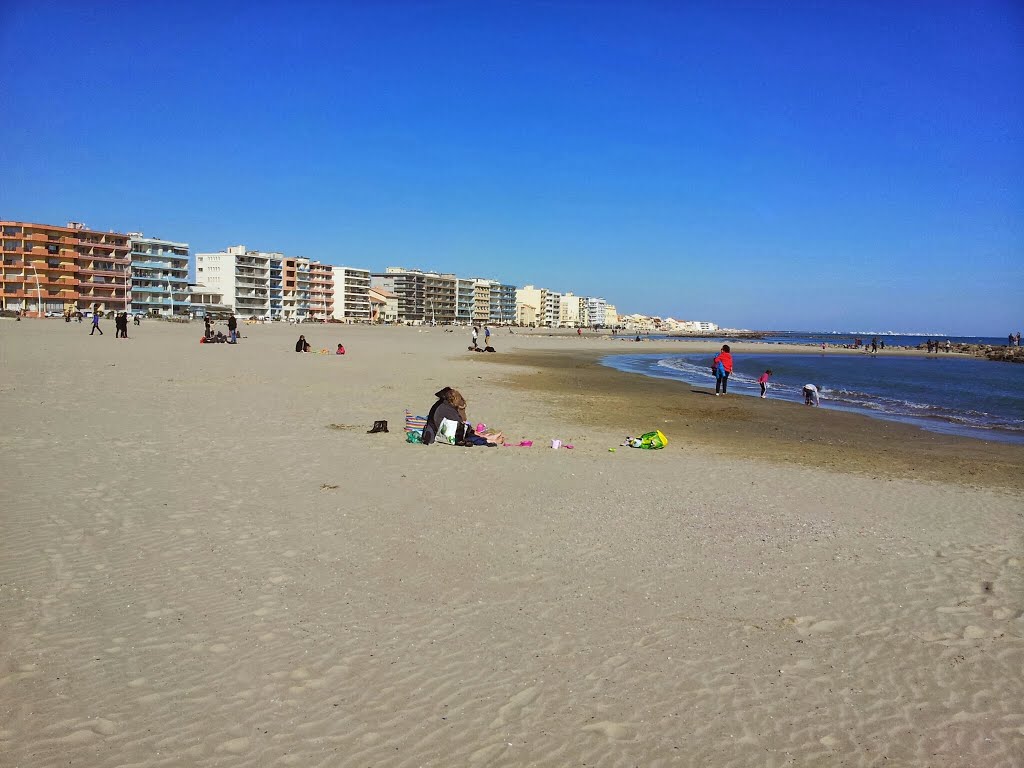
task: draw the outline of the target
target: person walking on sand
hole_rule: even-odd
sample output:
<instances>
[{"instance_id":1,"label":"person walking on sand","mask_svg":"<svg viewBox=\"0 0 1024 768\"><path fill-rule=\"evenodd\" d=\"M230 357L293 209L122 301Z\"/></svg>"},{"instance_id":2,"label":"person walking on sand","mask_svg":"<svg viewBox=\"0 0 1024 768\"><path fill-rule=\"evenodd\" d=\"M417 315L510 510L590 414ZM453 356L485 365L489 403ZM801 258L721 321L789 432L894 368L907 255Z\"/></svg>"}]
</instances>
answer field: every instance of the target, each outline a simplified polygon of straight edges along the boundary
<instances>
[{"instance_id":1,"label":"person walking on sand","mask_svg":"<svg viewBox=\"0 0 1024 768\"><path fill-rule=\"evenodd\" d=\"M818 387L813 384L805 384L802 390L804 398L804 404L810 406L819 406L820 404Z\"/></svg>"},{"instance_id":2,"label":"person walking on sand","mask_svg":"<svg viewBox=\"0 0 1024 768\"><path fill-rule=\"evenodd\" d=\"M99 325L100 316L97 304L93 309L92 320L92 328L89 335L93 335L97 330L102 337L103 332Z\"/></svg>"},{"instance_id":3,"label":"person walking on sand","mask_svg":"<svg viewBox=\"0 0 1024 768\"><path fill-rule=\"evenodd\" d=\"M712 370L716 378L716 396L727 394L728 379L733 371L733 361L729 344L723 345L719 354L714 358L713 363Z\"/></svg>"},{"instance_id":4,"label":"person walking on sand","mask_svg":"<svg viewBox=\"0 0 1024 768\"><path fill-rule=\"evenodd\" d=\"M490 327L485 325L484 329L485 343L485 348L490 347L490 342L491 332Z\"/></svg>"},{"instance_id":5,"label":"person walking on sand","mask_svg":"<svg viewBox=\"0 0 1024 768\"><path fill-rule=\"evenodd\" d=\"M760 396L762 399L766 399L766 394L768 387L770 378L773 373L772 369L767 369L759 378L759 383L761 392Z\"/></svg>"},{"instance_id":6,"label":"person walking on sand","mask_svg":"<svg viewBox=\"0 0 1024 768\"><path fill-rule=\"evenodd\" d=\"M478 338L479 330L477 326L473 326L471 336L472 345L473 349L478 348Z\"/></svg>"},{"instance_id":7,"label":"person walking on sand","mask_svg":"<svg viewBox=\"0 0 1024 768\"><path fill-rule=\"evenodd\" d=\"M228 319L229 339L229 343L233 344L237 342L237 320L233 312Z\"/></svg>"}]
</instances>

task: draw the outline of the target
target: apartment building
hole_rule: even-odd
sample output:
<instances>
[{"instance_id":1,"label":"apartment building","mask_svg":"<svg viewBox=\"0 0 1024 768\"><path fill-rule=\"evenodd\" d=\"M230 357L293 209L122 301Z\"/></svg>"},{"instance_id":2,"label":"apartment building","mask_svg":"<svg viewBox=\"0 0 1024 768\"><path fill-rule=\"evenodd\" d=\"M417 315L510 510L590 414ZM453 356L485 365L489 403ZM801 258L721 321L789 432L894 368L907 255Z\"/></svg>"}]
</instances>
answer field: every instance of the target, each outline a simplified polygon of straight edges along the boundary
<instances>
[{"instance_id":1,"label":"apartment building","mask_svg":"<svg viewBox=\"0 0 1024 768\"><path fill-rule=\"evenodd\" d=\"M545 288L537 288L532 285L527 285L516 290L516 320L519 325L538 327L544 325L544 315L548 292ZM524 313L522 307L528 307L531 311ZM524 319L533 317L531 320Z\"/></svg>"},{"instance_id":2,"label":"apartment building","mask_svg":"<svg viewBox=\"0 0 1024 768\"><path fill-rule=\"evenodd\" d=\"M586 298L574 295L571 291L561 295L560 306L560 316L559 325L566 327L576 327L587 325L587 302Z\"/></svg>"},{"instance_id":3,"label":"apartment building","mask_svg":"<svg viewBox=\"0 0 1024 768\"><path fill-rule=\"evenodd\" d=\"M605 326L613 328L619 325L619 317L615 305L610 304L606 304L605 309Z\"/></svg>"},{"instance_id":4,"label":"apartment building","mask_svg":"<svg viewBox=\"0 0 1024 768\"><path fill-rule=\"evenodd\" d=\"M490 296L491 307L490 312L490 322L501 324L511 323L515 321L516 315L516 290L515 286L492 281Z\"/></svg>"},{"instance_id":5,"label":"apartment building","mask_svg":"<svg viewBox=\"0 0 1024 768\"><path fill-rule=\"evenodd\" d=\"M325 321L334 316L335 287L334 274L334 267L317 261L310 261L310 291L309 312L312 319Z\"/></svg>"},{"instance_id":6,"label":"apartment building","mask_svg":"<svg viewBox=\"0 0 1024 768\"><path fill-rule=\"evenodd\" d=\"M456 319L457 295L457 278L452 274L443 274L429 272L425 274L424 289L424 320L436 324L453 324Z\"/></svg>"},{"instance_id":7,"label":"apartment building","mask_svg":"<svg viewBox=\"0 0 1024 768\"><path fill-rule=\"evenodd\" d=\"M606 302L604 298L586 297L586 316L585 325L590 326L604 326L606 323Z\"/></svg>"},{"instance_id":8,"label":"apartment building","mask_svg":"<svg viewBox=\"0 0 1024 768\"><path fill-rule=\"evenodd\" d=\"M241 319L271 317L271 283L272 263L281 264L282 254L247 250L244 245L229 247L222 252L196 254L196 280L208 288L210 292L222 295L224 303Z\"/></svg>"},{"instance_id":9,"label":"apartment building","mask_svg":"<svg viewBox=\"0 0 1024 768\"><path fill-rule=\"evenodd\" d=\"M456 313L455 318L456 322L460 324L469 325L473 323L474 283L474 279L456 278Z\"/></svg>"},{"instance_id":10,"label":"apartment building","mask_svg":"<svg viewBox=\"0 0 1024 768\"><path fill-rule=\"evenodd\" d=\"M485 325L490 323L491 305L491 287L493 281L481 279L474 279L473 284L474 289L473 300L473 310L472 319L474 325Z\"/></svg>"},{"instance_id":11,"label":"apartment building","mask_svg":"<svg viewBox=\"0 0 1024 768\"><path fill-rule=\"evenodd\" d=\"M350 323L371 321L373 317L370 296L371 276L369 271L351 267L338 266L334 268L335 284L335 299L333 314L335 319Z\"/></svg>"},{"instance_id":12,"label":"apartment building","mask_svg":"<svg viewBox=\"0 0 1024 768\"><path fill-rule=\"evenodd\" d=\"M130 304L132 313L157 314L168 317L181 315L188 316L191 311L191 300L188 280L189 244L153 238L147 238L141 233L130 233Z\"/></svg>"},{"instance_id":13,"label":"apartment building","mask_svg":"<svg viewBox=\"0 0 1024 768\"><path fill-rule=\"evenodd\" d=\"M385 288L377 288L371 287L368 291L371 312L370 321L376 323L395 323L398 319L398 296Z\"/></svg>"},{"instance_id":14,"label":"apartment building","mask_svg":"<svg viewBox=\"0 0 1024 768\"><path fill-rule=\"evenodd\" d=\"M48 312L87 311L96 306L103 312L129 309L129 239L127 234L90 230L82 223L70 222L64 227L53 225L13 221L0 221L0 249L3 259L0 275L2 281L1 308L39 315Z\"/></svg>"},{"instance_id":15,"label":"apartment building","mask_svg":"<svg viewBox=\"0 0 1024 768\"><path fill-rule=\"evenodd\" d=\"M310 304L312 285L310 260L302 257L282 257L282 282L283 294L281 319L291 321L302 322L310 317Z\"/></svg>"},{"instance_id":16,"label":"apartment building","mask_svg":"<svg viewBox=\"0 0 1024 768\"><path fill-rule=\"evenodd\" d=\"M552 291L548 291L545 297L543 312L543 319L542 323L547 327L558 327L560 322L560 314L562 294Z\"/></svg>"}]
</instances>

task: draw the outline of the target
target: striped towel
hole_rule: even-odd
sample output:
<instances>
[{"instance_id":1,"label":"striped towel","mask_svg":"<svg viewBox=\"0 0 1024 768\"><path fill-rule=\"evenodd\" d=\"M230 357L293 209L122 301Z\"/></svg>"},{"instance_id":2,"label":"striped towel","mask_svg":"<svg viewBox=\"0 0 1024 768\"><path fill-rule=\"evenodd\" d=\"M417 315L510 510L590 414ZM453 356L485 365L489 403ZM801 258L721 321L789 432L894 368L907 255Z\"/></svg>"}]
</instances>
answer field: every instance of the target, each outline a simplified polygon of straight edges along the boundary
<instances>
[{"instance_id":1,"label":"striped towel","mask_svg":"<svg viewBox=\"0 0 1024 768\"><path fill-rule=\"evenodd\" d=\"M405 432L422 431L426 425L426 417L413 415L409 410L405 410Z\"/></svg>"}]
</instances>

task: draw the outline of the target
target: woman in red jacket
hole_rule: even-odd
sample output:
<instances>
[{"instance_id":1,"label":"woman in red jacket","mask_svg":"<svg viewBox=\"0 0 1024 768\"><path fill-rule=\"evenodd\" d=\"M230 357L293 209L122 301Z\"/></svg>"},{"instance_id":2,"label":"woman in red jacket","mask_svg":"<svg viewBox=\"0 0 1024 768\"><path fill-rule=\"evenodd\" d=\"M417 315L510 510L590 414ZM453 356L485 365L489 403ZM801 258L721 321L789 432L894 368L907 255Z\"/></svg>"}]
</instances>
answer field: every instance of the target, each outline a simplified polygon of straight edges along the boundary
<instances>
[{"instance_id":1,"label":"woman in red jacket","mask_svg":"<svg viewBox=\"0 0 1024 768\"><path fill-rule=\"evenodd\" d=\"M714 359L712 369L716 379L716 396L727 393L728 376L733 372L733 362L729 345L727 344L722 346L721 351Z\"/></svg>"}]
</instances>

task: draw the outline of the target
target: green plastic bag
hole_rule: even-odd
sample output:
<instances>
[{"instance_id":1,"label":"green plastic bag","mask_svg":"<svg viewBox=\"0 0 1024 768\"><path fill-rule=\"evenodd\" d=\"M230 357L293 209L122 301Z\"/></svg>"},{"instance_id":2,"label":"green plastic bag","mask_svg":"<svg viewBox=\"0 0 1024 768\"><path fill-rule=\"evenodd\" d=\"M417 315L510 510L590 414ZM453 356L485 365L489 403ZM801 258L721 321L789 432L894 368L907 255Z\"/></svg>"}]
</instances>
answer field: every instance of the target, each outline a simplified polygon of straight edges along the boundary
<instances>
[{"instance_id":1,"label":"green plastic bag","mask_svg":"<svg viewBox=\"0 0 1024 768\"><path fill-rule=\"evenodd\" d=\"M668 445L668 438L659 430L642 434L640 438L641 443L639 447L643 449L661 449Z\"/></svg>"}]
</instances>

